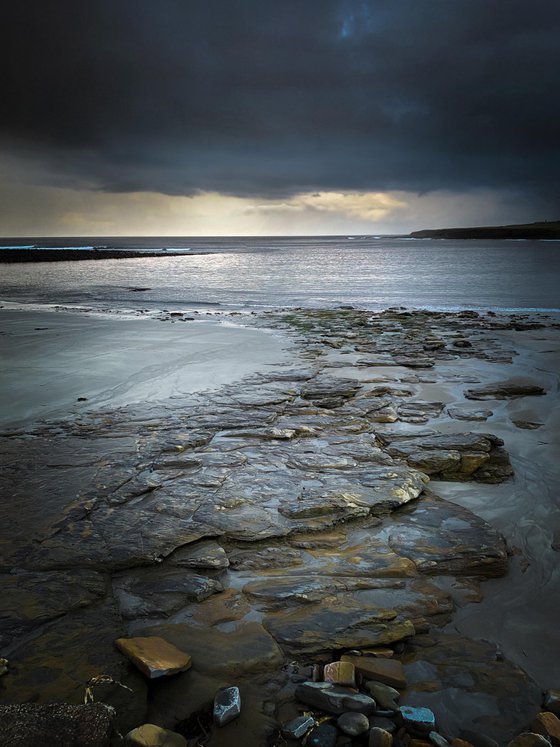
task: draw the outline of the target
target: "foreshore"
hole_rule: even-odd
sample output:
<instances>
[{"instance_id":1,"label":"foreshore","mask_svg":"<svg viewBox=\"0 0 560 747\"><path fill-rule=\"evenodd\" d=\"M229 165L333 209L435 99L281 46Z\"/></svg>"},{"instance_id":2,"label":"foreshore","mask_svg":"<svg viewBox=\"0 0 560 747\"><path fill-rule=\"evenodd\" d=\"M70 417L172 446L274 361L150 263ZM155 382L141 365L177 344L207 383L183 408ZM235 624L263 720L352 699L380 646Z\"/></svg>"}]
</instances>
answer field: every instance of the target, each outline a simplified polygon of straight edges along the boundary
<instances>
[{"instance_id":1,"label":"foreshore","mask_svg":"<svg viewBox=\"0 0 560 747\"><path fill-rule=\"evenodd\" d=\"M378 313L347 309L276 311L249 318L198 319L182 314L154 319L109 319L87 314L0 310L0 339L6 356L0 385L9 396L2 416L1 457L5 467L0 585L5 611L0 621L1 655L8 660L8 672L0 678L0 703L82 702L87 681L103 673L133 689L100 685L97 699L114 705L121 733L148 722L182 733L191 745L283 745L282 725L304 712L338 718L305 682L313 679L313 667L346 658L364 694L371 679L380 659L393 662L400 705L431 710L441 736L462 738L479 747L483 735L502 745L529 727L542 707L542 691L560 687L557 667L560 578L559 568L560 322L545 315L387 311ZM116 638L158 635L193 657L189 671L150 682L113 646ZM242 715L220 730L205 720L215 692L224 685L240 686ZM401 725L404 712L377 704L367 727ZM357 735L344 744L367 744Z\"/></svg>"}]
</instances>

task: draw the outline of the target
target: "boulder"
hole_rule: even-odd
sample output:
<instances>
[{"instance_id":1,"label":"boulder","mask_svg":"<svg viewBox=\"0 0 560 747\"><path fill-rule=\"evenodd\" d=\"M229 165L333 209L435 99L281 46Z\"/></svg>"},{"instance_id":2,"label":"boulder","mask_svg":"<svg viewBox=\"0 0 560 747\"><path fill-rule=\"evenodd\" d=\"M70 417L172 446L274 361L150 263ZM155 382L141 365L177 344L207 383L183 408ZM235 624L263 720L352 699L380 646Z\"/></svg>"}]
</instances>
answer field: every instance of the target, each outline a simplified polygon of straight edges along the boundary
<instances>
[{"instance_id":1,"label":"boulder","mask_svg":"<svg viewBox=\"0 0 560 747\"><path fill-rule=\"evenodd\" d=\"M466 390L464 393L465 398L473 400L506 399L525 396L541 396L546 394L546 390L541 386L535 382L527 379L510 379L502 381L491 383L487 385Z\"/></svg>"}]
</instances>

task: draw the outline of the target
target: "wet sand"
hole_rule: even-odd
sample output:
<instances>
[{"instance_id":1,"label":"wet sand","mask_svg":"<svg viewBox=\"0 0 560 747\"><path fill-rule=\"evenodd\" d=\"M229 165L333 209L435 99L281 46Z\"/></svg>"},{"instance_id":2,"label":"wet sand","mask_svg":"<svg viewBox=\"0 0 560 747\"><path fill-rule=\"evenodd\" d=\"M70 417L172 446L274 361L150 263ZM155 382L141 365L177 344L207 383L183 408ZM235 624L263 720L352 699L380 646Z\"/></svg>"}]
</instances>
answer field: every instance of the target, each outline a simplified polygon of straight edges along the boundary
<instances>
[{"instance_id":1,"label":"wet sand","mask_svg":"<svg viewBox=\"0 0 560 747\"><path fill-rule=\"evenodd\" d=\"M507 367L468 365L483 383L504 377L529 377L543 385L548 393L542 397L524 397L489 403L494 414L484 424L474 424L479 431L490 430L503 439L515 471L514 482L485 487L483 492L474 491L464 484L438 483L435 487L441 496L468 508L503 533L513 551L507 577L501 581L489 580L484 587L485 598L481 603L459 608L452 626L463 634L494 641L507 657L519 664L543 687L558 687L558 673L555 659L550 652L559 650L560 588L560 351L560 329L549 329L520 332L501 332L496 335L518 353ZM535 429L524 427L528 423L539 424Z\"/></svg>"},{"instance_id":2,"label":"wet sand","mask_svg":"<svg viewBox=\"0 0 560 747\"><path fill-rule=\"evenodd\" d=\"M0 428L15 428L44 418L65 418L103 407L118 407L136 403L159 401L225 385L272 364L282 363L286 358L285 343L277 336L258 330L204 317L200 320L179 321L179 316L162 323L158 318L126 318L99 314L46 311L25 311L0 309L0 390L5 394L0 414Z\"/></svg>"}]
</instances>

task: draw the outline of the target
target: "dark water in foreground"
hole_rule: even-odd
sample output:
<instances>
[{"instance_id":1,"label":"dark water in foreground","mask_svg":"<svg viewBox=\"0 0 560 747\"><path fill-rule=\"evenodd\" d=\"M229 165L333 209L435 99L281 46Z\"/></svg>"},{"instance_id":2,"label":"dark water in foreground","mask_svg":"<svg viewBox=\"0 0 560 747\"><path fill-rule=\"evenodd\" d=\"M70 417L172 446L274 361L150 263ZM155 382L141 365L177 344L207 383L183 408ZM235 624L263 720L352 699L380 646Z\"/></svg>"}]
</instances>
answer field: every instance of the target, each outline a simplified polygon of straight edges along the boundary
<instances>
[{"instance_id":1,"label":"dark water in foreground","mask_svg":"<svg viewBox=\"0 0 560 747\"><path fill-rule=\"evenodd\" d=\"M345 304L374 309L395 305L453 310L462 308L560 310L560 241L470 241L357 237L219 238L164 238L106 239L0 240L0 246L116 247L126 249L165 250L162 257L133 259L0 265L0 299L26 303L79 304L98 308L134 308L191 307L205 305L247 309L283 306L327 307ZM193 256L172 256L175 250L204 252Z\"/></svg>"}]
</instances>

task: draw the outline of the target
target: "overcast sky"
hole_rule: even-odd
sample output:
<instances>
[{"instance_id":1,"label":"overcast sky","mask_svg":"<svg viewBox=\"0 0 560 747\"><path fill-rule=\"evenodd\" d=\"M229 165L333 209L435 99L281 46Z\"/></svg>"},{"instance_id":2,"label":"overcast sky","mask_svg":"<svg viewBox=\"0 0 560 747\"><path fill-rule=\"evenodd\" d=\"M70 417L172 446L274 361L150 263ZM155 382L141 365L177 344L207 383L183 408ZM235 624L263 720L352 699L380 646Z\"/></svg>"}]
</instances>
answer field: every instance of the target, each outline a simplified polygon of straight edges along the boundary
<instances>
[{"instance_id":1,"label":"overcast sky","mask_svg":"<svg viewBox=\"0 0 560 747\"><path fill-rule=\"evenodd\" d=\"M190 0L23 0L3 6L0 40L2 111L0 118L0 235L156 234L272 234L394 232L441 226L517 222L560 218L560 4L559 0Z\"/></svg>"}]
</instances>

